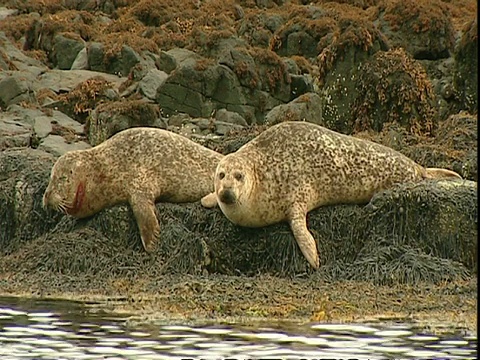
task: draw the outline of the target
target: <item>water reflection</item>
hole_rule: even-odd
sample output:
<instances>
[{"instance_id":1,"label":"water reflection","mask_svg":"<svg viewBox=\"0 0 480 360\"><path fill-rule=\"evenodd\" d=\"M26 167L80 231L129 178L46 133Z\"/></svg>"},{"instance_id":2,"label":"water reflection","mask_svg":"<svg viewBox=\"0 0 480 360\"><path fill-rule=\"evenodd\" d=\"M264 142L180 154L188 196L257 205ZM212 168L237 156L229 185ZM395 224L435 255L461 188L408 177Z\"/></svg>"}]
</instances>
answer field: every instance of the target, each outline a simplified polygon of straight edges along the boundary
<instances>
[{"instance_id":1,"label":"water reflection","mask_svg":"<svg viewBox=\"0 0 480 360\"><path fill-rule=\"evenodd\" d=\"M328 358L381 359L415 358L436 359L440 358L457 359L476 359L477 337L473 334L460 334L443 337L419 333L406 323L388 326L349 324L319 324L303 325L296 328L262 327L215 325L194 326L180 325L129 325L128 318L103 314L91 314L82 303L59 301L23 301L17 298L0 298L0 359L170 359L201 358L205 359L236 358L276 358L303 359L307 358L324 359Z\"/></svg>"}]
</instances>

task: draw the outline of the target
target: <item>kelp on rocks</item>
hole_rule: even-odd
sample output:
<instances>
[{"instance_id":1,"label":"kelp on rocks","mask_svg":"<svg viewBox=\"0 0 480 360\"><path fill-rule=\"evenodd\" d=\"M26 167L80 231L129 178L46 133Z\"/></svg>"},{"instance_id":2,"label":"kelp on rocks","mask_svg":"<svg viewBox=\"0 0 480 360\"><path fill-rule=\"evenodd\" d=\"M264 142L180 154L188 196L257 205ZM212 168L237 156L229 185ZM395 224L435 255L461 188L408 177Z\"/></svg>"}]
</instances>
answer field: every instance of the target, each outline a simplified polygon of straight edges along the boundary
<instances>
[{"instance_id":1,"label":"kelp on rocks","mask_svg":"<svg viewBox=\"0 0 480 360\"><path fill-rule=\"evenodd\" d=\"M283 276L296 276L313 273L301 254L290 230L286 223L255 229L242 228L230 223L218 209L204 209L199 203L187 204L157 203L161 233L157 251L150 255L143 251L137 227L133 214L127 205L113 207L87 219L76 220L51 211L46 212L41 206L43 191L47 184L52 158L32 149L1 152L0 157L1 180L0 203L0 215L2 230L0 274L28 273L33 275L60 274L71 276L91 276L106 282L121 278L152 278L167 274L199 274L254 275L262 273ZM326 206L308 213L308 226L317 241L322 265L317 275L328 280L347 280L368 281L380 284L432 282L467 279L476 268L477 236L477 187L474 181L425 181L417 184L403 184L377 194L367 206L349 205Z\"/></svg>"}]
</instances>

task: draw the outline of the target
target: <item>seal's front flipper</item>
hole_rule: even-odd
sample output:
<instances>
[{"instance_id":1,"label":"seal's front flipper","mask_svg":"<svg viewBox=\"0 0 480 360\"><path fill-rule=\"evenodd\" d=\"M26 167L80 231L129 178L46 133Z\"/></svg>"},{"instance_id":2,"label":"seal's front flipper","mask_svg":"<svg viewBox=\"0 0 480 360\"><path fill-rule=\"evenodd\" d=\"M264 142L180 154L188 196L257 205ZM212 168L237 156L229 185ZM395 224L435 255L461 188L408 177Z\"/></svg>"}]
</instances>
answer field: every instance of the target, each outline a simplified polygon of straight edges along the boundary
<instances>
[{"instance_id":1,"label":"seal's front flipper","mask_svg":"<svg viewBox=\"0 0 480 360\"><path fill-rule=\"evenodd\" d=\"M207 208L212 208L218 205L216 194L217 193L213 192L205 196L201 199L201 205Z\"/></svg>"},{"instance_id":2,"label":"seal's front flipper","mask_svg":"<svg viewBox=\"0 0 480 360\"><path fill-rule=\"evenodd\" d=\"M307 228L306 219L306 214L300 211L292 211L289 221L293 234L298 244L301 251L311 266L315 269L319 269L319 257L317 251L316 242L314 238Z\"/></svg>"},{"instance_id":3,"label":"seal's front flipper","mask_svg":"<svg viewBox=\"0 0 480 360\"><path fill-rule=\"evenodd\" d=\"M137 222L141 237L144 249L148 252L152 252L156 246L156 241L160 234L160 227L156 215L156 211L154 197L139 192L130 196L130 204Z\"/></svg>"}]
</instances>

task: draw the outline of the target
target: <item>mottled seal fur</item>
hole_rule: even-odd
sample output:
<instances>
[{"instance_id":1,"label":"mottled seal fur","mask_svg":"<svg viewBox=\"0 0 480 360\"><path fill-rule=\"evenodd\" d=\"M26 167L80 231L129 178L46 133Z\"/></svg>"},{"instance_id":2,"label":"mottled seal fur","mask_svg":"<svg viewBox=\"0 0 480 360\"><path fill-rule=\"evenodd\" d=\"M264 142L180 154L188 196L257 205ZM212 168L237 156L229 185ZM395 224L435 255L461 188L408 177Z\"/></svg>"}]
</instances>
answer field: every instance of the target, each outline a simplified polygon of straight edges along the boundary
<instances>
[{"instance_id":1,"label":"mottled seal fur","mask_svg":"<svg viewBox=\"0 0 480 360\"><path fill-rule=\"evenodd\" d=\"M317 125L305 122L284 122L271 127L243 146L237 152L226 155L218 164L215 176L215 192L201 199L204 207L213 207L218 203L225 216L235 224L248 227L260 227L283 221L288 221L298 244L302 252L312 267L319 268L319 260L315 240L307 228L306 213L320 206L329 204L368 203L375 193L391 186L396 183L413 182L428 178L461 178L457 173L443 169L426 169L400 153L383 145L338 133Z\"/></svg>"},{"instance_id":2,"label":"mottled seal fur","mask_svg":"<svg viewBox=\"0 0 480 360\"><path fill-rule=\"evenodd\" d=\"M121 131L99 145L89 149L68 152L60 157L53 166L49 183L43 197L43 203L45 207L49 206L78 218L88 217L107 207L122 203L129 203L135 216L145 250L152 251L160 231L154 205L156 201L181 203L197 201L214 190L213 180L216 166L223 156L184 137L169 131L156 128L137 127Z\"/></svg>"}]
</instances>

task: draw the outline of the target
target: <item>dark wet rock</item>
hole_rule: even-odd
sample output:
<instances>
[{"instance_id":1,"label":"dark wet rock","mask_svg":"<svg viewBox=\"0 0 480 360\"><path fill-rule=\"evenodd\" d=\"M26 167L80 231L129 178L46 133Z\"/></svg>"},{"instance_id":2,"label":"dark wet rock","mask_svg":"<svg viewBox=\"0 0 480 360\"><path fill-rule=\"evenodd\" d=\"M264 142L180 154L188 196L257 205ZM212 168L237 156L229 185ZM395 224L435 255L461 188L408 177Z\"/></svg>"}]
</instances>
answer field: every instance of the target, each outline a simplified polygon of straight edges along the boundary
<instances>
[{"instance_id":1,"label":"dark wet rock","mask_svg":"<svg viewBox=\"0 0 480 360\"><path fill-rule=\"evenodd\" d=\"M276 31L274 41L274 49L279 55L286 56L291 56L296 55L303 56L307 58L315 58L319 53L320 49L318 45L323 38L328 34L334 31L336 24L335 20L329 16L322 7L316 6L306 6L308 7L298 8L291 14L288 22L286 22Z\"/></svg>"},{"instance_id":2,"label":"dark wet rock","mask_svg":"<svg viewBox=\"0 0 480 360\"><path fill-rule=\"evenodd\" d=\"M108 59L107 72L121 76L128 76L131 70L134 66L142 61L142 57L134 50L130 46L124 45L121 49L120 53L113 57L113 56Z\"/></svg>"},{"instance_id":3,"label":"dark wet rock","mask_svg":"<svg viewBox=\"0 0 480 360\"><path fill-rule=\"evenodd\" d=\"M216 106L215 101L224 106L228 104L236 104L241 105L246 102L245 97L242 93L240 84L234 73L228 68L224 66L200 62L193 63L190 61L184 61L167 79L158 89L156 100L161 107L165 115L171 115L177 112L183 112L195 117L207 117L211 115Z\"/></svg>"},{"instance_id":4,"label":"dark wet rock","mask_svg":"<svg viewBox=\"0 0 480 360\"><path fill-rule=\"evenodd\" d=\"M454 48L454 31L448 7L444 3L437 1L390 1L380 5L377 19L374 23L378 26L380 30L388 39L390 45L394 48L401 47L404 49L416 59L422 59L435 60L449 57Z\"/></svg>"},{"instance_id":5,"label":"dark wet rock","mask_svg":"<svg viewBox=\"0 0 480 360\"><path fill-rule=\"evenodd\" d=\"M54 64L58 69L65 70L70 70L78 54L81 50L85 48L85 43L80 36L68 36L68 34L59 34L54 37L53 42L53 48L54 50L52 55L54 58Z\"/></svg>"},{"instance_id":6,"label":"dark wet rock","mask_svg":"<svg viewBox=\"0 0 480 360\"><path fill-rule=\"evenodd\" d=\"M246 16L242 19L237 27L239 36L246 38L251 46L268 47L274 32L283 24L285 20L281 14L270 14L266 12L252 12L246 14Z\"/></svg>"},{"instance_id":7,"label":"dark wet rock","mask_svg":"<svg viewBox=\"0 0 480 360\"><path fill-rule=\"evenodd\" d=\"M300 70L297 64L294 59L284 57L286 58L282 58L282 60L286 66L288 73L292 75L298 75L300 74ZM292 81L293 83L293 78Z\"/></svg>"},{"instance_id":8,"label":"dark wet rock","mask_svg":"<svg viewBox=\"0 0 480 360\"><path fill-rule=\"evenodd\" d=\"M90 70L100 72L107 73L107 68L106 63L104 59L105 53L103 44L96 42L90 42L87 46L87 59L88 65Z\"/></svg>"},{"instance_id":9,"label":"dark wet rock","mask_svg":"<svg viewBox=\"0 0 480 360\"><path fill-rule=\"evenodd\" d=\"M475 114L478 110L478 31L477 20L476 18L464 26L462 38L456 49L455 54L454 86L458 94L460 104L460 108Z\"/></svg>"},{"instance_id":10,"label":"dark wet rock","mask_svg":"<svg viewBox=\"0 0 480 360\"><path fill-rule=\"evenodd\" d=\"M90 43L87 49L88 66L92 70L116 75L120 77L124 77L128 76L134 67L138 64L148 64L149 68L155 68L155 62L152 58L151 62L148 56L142 56L131 47L127 45L123 45L118 49L114 49L117 51L110 50L104 45L100 43Z\"/></svg>"},{"instance_id":11,"label":"dark wet rock","mask_svg":"<svg viewBox=\"0 0 480 360\"><path fill-rule=\"evenodd\" d=\"M322 114L322 99L315 93L307 93L286 104L278 105L268 112L265 117L265 124L270 126L285 121L308 121L320 125L324 125Z\"/></svg>"},{"instance_id":12,"label":"dark wet rock","mask_svg":"<svg viewBox=\"0 0 480 360\"><path fill-rule=\"evenodd\" d=\"M290 75L291 81L291 86L290 84L291 92L290 100L292 100L302 95L302 94L309 93L314 91L313 80L310 78L304 75Z\"/></svg>"},{"instance_id":13,"label":"dark wet rock","mask_svg":"<svg viewBox=\"0 0 480 360\"><path fill-rule=\"evenodd\" d=\"M244 126L248 125L246 121L241 115L236 112L229 111L225 109L218 109L215 114L215 119L222 122Z\"/></svg>"}]
</instances>

